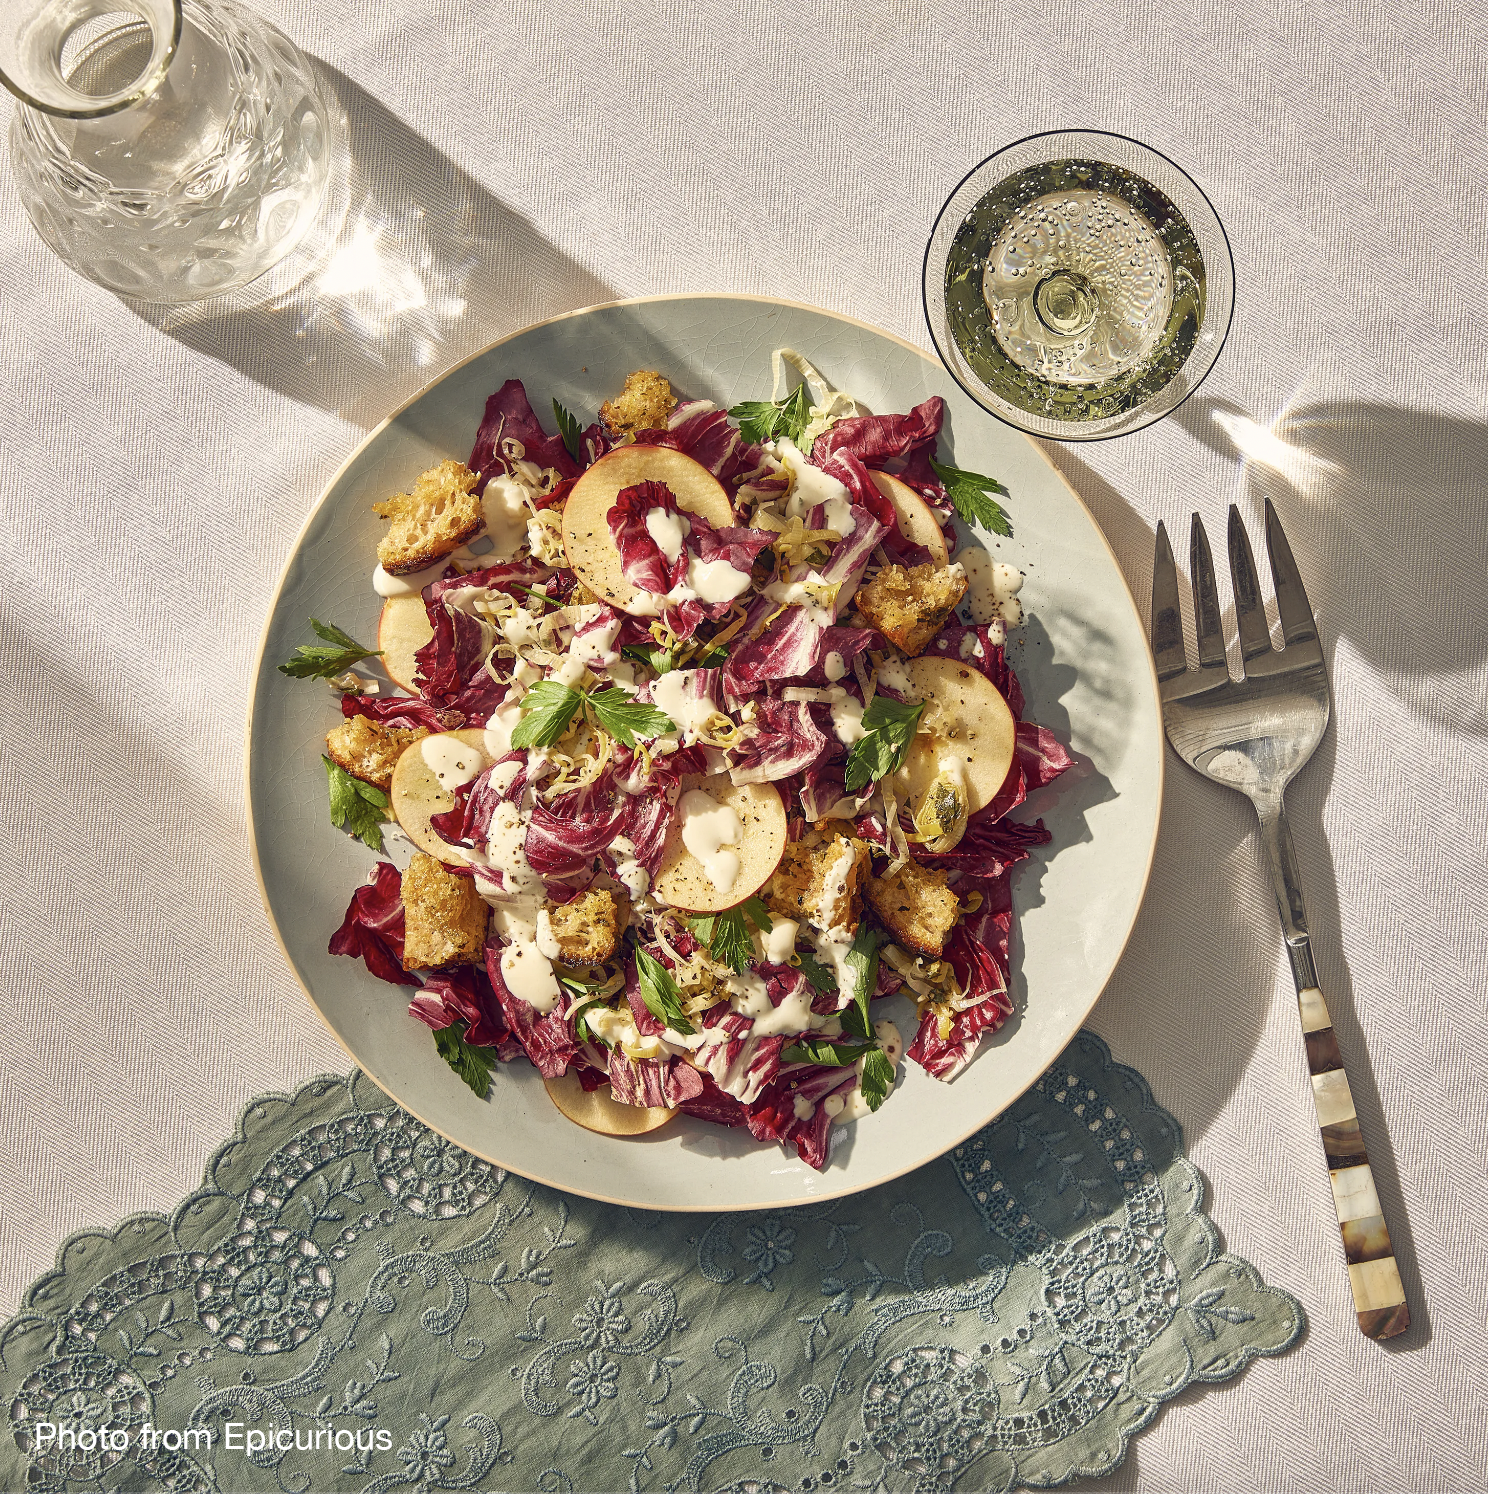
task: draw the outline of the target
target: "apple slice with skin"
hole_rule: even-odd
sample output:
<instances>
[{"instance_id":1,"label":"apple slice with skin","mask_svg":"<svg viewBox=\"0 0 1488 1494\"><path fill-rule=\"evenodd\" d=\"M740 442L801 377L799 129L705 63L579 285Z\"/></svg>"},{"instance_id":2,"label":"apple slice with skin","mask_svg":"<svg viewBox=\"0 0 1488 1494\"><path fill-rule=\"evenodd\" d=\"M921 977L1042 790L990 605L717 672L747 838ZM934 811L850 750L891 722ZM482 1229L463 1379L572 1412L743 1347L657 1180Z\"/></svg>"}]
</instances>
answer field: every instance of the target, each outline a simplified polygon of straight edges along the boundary
<instances>
[{"instance_id":1,"label":"apple slice with skin","mask_svg":"<svg viewBox=\"0 0 1488 1494\"><path fill-rule=\"evenodd\" d=\"M446 863L462 859L457 849L442 839L429 823L431 816L450 810L456 801L453 792L444 788L429 765L422 749L425 742L447 737L467 748L479 761L478 770L488 766L490 761L484 750L486 734L484 728L467 728L453 732L436 734L413 743L403 752L394 768L390 790L391 807L400 827L420 850Z\"/></svg>"},{"instance_id":2,"label":"apple slice with skin","mask_svg":"<svg viewBox=\"0 0 1488 1494\"><path fill-rule=\"evenodd\" d=\"M646 1108L616 1102L606 1086L589 1091L585 1090L576 1073L571 1070L557 1078L546 1078L544 1084L549 1098L568 1119L590 1131L609 1136L633 1136L649 1133L668 1123L679 1112L668 1108Z\"/></svg>"},{"instance_id":3,"label":"apple slice with skin","mask_svg":"<svg viewBox=\"0 0 1488 1494\"><path fill-rule=\"evenodd\" d=\"M649 480L666 484L681 510L701 516L720 529L734 525L732 506L720 482L696 460L670 448L632 444L608 453L587 469L570 492L563 510L562 537L569 564L590 591L624 611L640 594L623 576L620 554L609 533L608 514L621 490Z\"/></svg>"},{"instance_id":4,"label":"apple slice with skin","mask_svg":"<svg viewBox=\"0 0 1488 1494\"><path fill-rule=\"evenodd\" d=\"M658 897L674 907L693 912L718 912L732 907L754 894L773 874L783 854L787 837L787 816L778 791L773 783L734 785L726 772L704 777L692 775L682 778L680 805L690 791L698 791L736 813L740 828L739 839L724 846L738 854L738 868L732 883L724 888L717 887L699 858L684 843L682 814L675 814L653 889Z\"/></svg>"},{"instance_id":5,"label":"apple slice with skin","mask_svg":"<svg viewBox=\"0 0 1488 1494\"><path fill-rule=\"evenodd\" d=\"M390 597L384 603L379 621L377 641L382 654L382 664L391 679L400 687L411 694L419 694L414 681L417 666L414 655L433 638L433 632L422 597L418 595Z\"/></svg>"},{"instance_id":6,"label":"apple slice with skin","mask_svg":"<svg viewBox=\"0 0 1488 1494\"><path fill-rule=\"evenodd\" d=\"M880 472L869 473L881 494L889 500L895 511L899 533L908 542L923 546L929 550L933 561L939 567L949 563L949 552L942 529L933 512L918 493L897 478Z\"/></svg>"},{"instance_id":7,"label":"apple slice with skin","mask_svg":"<svg viewBox=\"0 0 1488 1494\"><path fill-rule=\"evenodd\" d=\"M941 771L941 760L955 756L963 770L970 814L992 802L1006 778L1015 751L1015 722L1004 698L988 678L978 670L952 659L934 656L911 659L903 667L910 683L910 698L935 702L940 709L927 708L920 730L911 743L904 765L889 782L902 803L907 803L912 815L917 813L924 795ZM928 716L933 733L922 729Z\"/></svg>"}]
</instances>

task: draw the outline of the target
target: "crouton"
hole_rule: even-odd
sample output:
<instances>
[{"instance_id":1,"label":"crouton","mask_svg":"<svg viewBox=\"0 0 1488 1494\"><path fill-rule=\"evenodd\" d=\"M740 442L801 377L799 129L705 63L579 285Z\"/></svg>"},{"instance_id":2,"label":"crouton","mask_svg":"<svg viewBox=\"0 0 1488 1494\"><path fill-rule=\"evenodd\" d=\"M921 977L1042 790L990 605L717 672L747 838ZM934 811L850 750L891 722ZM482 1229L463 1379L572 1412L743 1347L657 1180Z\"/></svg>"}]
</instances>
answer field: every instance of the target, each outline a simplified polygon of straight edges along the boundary
<instances>
[{"instance_id":1,"label":"crouton","mask_svg":"<svg viewBox=\"0 0 1488 1494\"><path fill-rule=\"evenodd\" d=\"M853 600L864 617L909 657L916 657L939 631L966 591L968 581L960 565L941 567L928 563L908 568L893 563L880 571L873 581L859 588Z\"/></svg>"},{"instance_id":2,"label":"crouton","mask_svg":"<svg viewBox=\"0 0 1488 1494\"><path fill-rule=\"evenodd\" d=\"M405 917L403 966L408 970L438 968L450 964L479 962L483 956L489 909L477 891L472 878L452 875L433 857L418 852L403 873L401 891Z\"/></svg>"},{"instance_id":3,"label":"crouton","mask_svg":"<svg viewBox=\"0 0 1488 1494\"><path fill-rule=\"evenodd\" d=\"M425 728L398 728L386 726L365 716L357 715L345 720L326 735L327 752L332 761L349 774L386 792L390 789L393 772L399 757L408 746L430 734Z\"/></svg>"},{"instance_id":4,"label":"crouton","mask_svg":"<svg viewBox=\"0 0 1488 1494\"><path fill-rule=\"evenodd\" d=\"M559 948L561 961L569 965L602 963L613 957L628 916L623 917L620 901L611 889L592 889L562 905L549 904L547 910L549 926Z\"/></svg>"},{"instance_id":5,"label":"crouton","mask_svg":"<svg viewBox=\"0 0 1488 1494\"><path fill-rule=\"evenodd\" d=\"M640 431L665 429L670 415L678 403L668 380L655 371L638 370L628 374L623 390L613 401L605 400L600 411L600 419L612 439L624 436L633 436Z\"/></svg>"},{"instance_id":6,"label":"crouton","mask_svg":"<svg viewBox=\"0 0 1488 1494\"><path fill-rule=\"evenodd\" d=\"M911 860L890 876L869 878L863 889L867 903L898 943L921 954L938 958L959 914L959 898L948 886L947 874L922 867Z\"/></svg>"},{"instance_id":7,"label":"crouton","mask_svg":"<svg viewBox=\"0 0 1488 1494\"><path fill-rule=\"evenodd\" d=\"M812 836L787 845L779 865L765 889L765 901L771 910L797 920L803 919L824 932L844 929L855 932L861 916L861 886L869 861L866 844L842 834Z\"/></svg>"},{"instance_id":8,"label":"crouton","mask_svg":"<svg viewBox=\"0 0 1488 1494\"><path fill-rule=\"evenodd\" d=\"M389 575L406 575L429 567L473 539L485 522L480 497L473 491L478 477L462 463L447 459L419 476L411 494L397 494L384 502L373 504L374 511L390 522L390 528L377 547L378 560Z\"/></svg>"}]
</instances>

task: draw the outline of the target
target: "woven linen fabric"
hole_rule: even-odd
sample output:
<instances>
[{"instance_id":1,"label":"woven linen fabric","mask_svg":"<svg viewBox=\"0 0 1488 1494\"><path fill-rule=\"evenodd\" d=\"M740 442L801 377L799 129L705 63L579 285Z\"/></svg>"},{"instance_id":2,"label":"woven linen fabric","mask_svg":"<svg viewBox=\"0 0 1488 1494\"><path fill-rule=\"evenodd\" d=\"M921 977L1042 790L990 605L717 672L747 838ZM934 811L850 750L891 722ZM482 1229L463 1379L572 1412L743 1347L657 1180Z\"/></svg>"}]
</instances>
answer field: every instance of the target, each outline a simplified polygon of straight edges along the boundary
<instances>
[{"instance_id":1,"label":"woven linen fabric","mask_svg":"<svg viewBox=\"0 0 1488 1494\"><path fill-rule=\"evenodd\" d=\"M662 1215L578 1199L508 1174L434 1134L357 1073L255 1101L208 1168L204 1186L171 1212L73 1239L0 1335L0 1404L9 1406L10 1446L0 1454L0 1484L57 1494L79 1489L365 1490L495 1488L511 1491L686 1489L1003 1489L1063 1483L1119 1464L1129 1438L1191 1382L1217 1382L1290 1345L1304 1326L1300 1305L1219 1247L1177 1124L1096 1036L1083 1032L1011 1111L932 1166L852 1198L773 1212Z\"/></svg>"},{"instance_id":2,"label":"woven linen fabric","mask_svg":"<svg viewBox=\"0 0 1488 1494\"><path fill-rule=\"evenodd\" d=\"M359 194L336 271L265 303L208 303L167 314L131 306L68 272L41 246L0 170L1 563L0 956L7 1015L0 1045L0 1310L10 1311L71 1232L179 1200L243 1102L346 1064L286 970L258 902L245 839L239 761L255 643L279 569L313 498L369 428L435 374L527 321L616 296L702 290L782 295L861 317L926 345L918 292L924 238L945 195L984 155L1032 131L1088 124L1134 134L1176 160L1204 187L1228 229L1238 269L1236 320L1214 374L1175 416L1121 441L1049 450L1103 525L1144 607L1157 519L1181 536L1193 508L1217 535L1232 499L1255 529L1261 488L1274 494L1317 610L1335 697L1334 727L1290 794L1294 832L1320 969L1412 1306L1412 1331L1385 1347L1360 1342L1343 1269L1287 970L1248 805L1169 761L1163 829L1143 915L1092 1024L1165 1098L1238 1248L1307 1305L1311 1331L1300 1347L1219 1396L1192 1392L1152 1426L1105 1487L1146 1491L1477 1491L1488 1485L1482 1303L1488 1299L1485 1054L1488 738L1484 268L1485 18L1471 5L1062 3L1020 11L887 0L800 9L749 0L475 7L449 0L351 8L265 0L258 7L325 64L350 113Z\"/></svg>"}]
</instances>

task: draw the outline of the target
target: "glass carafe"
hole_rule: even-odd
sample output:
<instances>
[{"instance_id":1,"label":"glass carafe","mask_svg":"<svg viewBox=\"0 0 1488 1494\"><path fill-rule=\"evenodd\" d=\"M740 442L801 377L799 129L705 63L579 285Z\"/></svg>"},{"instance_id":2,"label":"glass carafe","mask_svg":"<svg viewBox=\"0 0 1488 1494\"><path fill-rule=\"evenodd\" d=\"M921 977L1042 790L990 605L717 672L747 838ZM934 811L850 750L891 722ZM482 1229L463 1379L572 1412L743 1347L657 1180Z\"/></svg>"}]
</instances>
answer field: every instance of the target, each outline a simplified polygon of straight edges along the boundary
<instances>
[{"instance_id":1,"label":"glass carafe","mask_svg":"<svg viewBox=\"0 0 1488 1494\"><path fill-rule=\"evenodd\" d=\"M308 60L276 28L227 0L0 0L0 76L20 101L11 130L12 163L23 203L43 239L74 270L124 296L155 304L194 301L237 288L261 275L291 251L315 222L341 142L338 122Z\"/></svg>"}]
</instances>

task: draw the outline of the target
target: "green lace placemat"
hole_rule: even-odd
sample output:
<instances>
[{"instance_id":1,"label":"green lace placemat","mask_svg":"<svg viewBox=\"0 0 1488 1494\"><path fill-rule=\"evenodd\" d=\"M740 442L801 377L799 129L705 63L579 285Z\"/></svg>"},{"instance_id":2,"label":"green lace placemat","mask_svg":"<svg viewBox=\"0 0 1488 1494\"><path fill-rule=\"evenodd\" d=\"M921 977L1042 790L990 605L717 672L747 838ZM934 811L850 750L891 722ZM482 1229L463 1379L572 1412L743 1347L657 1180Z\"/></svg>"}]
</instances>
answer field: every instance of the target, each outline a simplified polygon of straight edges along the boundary
<instances>
[{"instance_id":1,"label":"green lace placemat","mask_svg":"<svg viewBox=\"0 0 1488 1494\"><path fill-rule=\"evenodd\" d=\"M0 1456L0 1488L10 1490L433 1491L975 1489L1045 1486L1111 1470L1162 1403L1193 1380L1218 1381L1291 1344L1303 1328L1300 1304L1219 1247L1177 1124L1096 1036L1082 1032L1047 1075L1002 1118L943 1159L893 1184L832 1204L748 1214L649 1214L577 1199L506 1174L431 1133L357 1073L255 1101L207 1169L204 1186L166 1219L152 1214L70 1240L0 1335L0 1383L12 1433Z\"/></svg>"}]
</instances>

